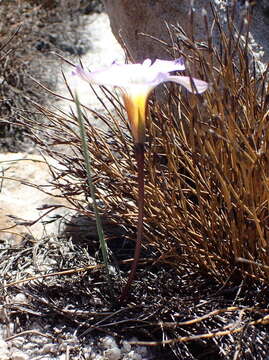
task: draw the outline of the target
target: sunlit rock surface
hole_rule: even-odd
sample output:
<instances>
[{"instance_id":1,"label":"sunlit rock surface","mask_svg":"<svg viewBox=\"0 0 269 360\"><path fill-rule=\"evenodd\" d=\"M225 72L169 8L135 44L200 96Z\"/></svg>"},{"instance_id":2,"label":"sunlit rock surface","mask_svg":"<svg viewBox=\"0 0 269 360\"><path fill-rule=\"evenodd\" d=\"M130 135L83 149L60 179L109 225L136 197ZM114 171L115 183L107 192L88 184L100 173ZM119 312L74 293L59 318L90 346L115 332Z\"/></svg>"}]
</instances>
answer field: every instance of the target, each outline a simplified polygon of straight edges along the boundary
<instances>
[{"instance_id":1,"label":"sunlit rock surface","mask_svg":"<svg viewBox=\"0 0 269 360\"><path fill-rule=\"evenodd\" d=\"M0 167L3 178L1 180L0 205L0 241L4 241L14 245L19 245L22 240L26 235L30 235L33 241L38 241L44 236L56 236L59 232L64 215L73 211L61 207L70 205L66 200L59 197L60 193L52 189L50 185L52 178L47 164L43 156L24 153L5 153L0 155ZM35 223L34 222L48 211L50 205L60 205L57 209ZM48 163L53 163L52 159L47 159ZM47 209L42 210L45 206ZM50 191L53 195L49 195ZM41 191L42 188L45 192ZM33 225L29 225L33 222Z\"/></svg>"},{"instance_id":2,"label":"sunlit rock surface","mask_svg":"<svg viewBox=\"0 0 269 360\"><path fill-rule=\"evenodd\" d=\"M152 37L172 45L171 35L167 29L167 24L174 25L178 25L188 32L191 26L189 14L190 6L192 2L188 0L103 0L107 12L109 16L112 30L118 41L127 46L130 53L135 61L140 61L146 58L170 58L162 43L157 41L152 40ZM268 1L256 1L252 13L250 25L250 48L253 55L265 66L269 60L269 6ZM226 18L226 5L231 9L234 2L226 0L194 0L193 5L194 16L193 25L193 29L196 40L205 40L207 36L205 29L205 25L203 13L205 8L210 26L212 23L212 13L210 3L214 5L218 15L222 24L225 24ZM235 6L237 15L234 24L238 28L242 19L246 17L246 9L244 1L236 1ZM213 30L213 34L217 39L218 34L217 27L215 27L215 34Z\"/></svg>"}]
</instances>

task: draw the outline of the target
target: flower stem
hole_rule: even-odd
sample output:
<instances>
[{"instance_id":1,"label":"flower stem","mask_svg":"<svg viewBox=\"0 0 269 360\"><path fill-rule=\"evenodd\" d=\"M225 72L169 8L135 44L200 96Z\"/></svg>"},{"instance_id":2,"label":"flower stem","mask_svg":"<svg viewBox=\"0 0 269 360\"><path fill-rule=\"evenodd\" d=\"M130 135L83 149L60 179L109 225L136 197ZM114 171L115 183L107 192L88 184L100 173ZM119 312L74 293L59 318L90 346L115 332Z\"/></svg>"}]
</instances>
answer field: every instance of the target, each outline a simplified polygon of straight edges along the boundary
<instances>
[{"instance_id":1,"label":"flower stem","mask_svg":"<svg viewBox=\"0 0 269 360\"><path fill-rule=\"evenodd\" d=\"M144 207L144 143L135 143L135 155L137 163L137 167L138 175L137 173L138 189L138 215L137 232L137 236L135 249L134 254L134 258L128 280L121 294L120 301L123 302L127 299L129 292L130 287L135 276L138 262L139 262L143 235L143 229Z\"/></svg>"}]
</instances>

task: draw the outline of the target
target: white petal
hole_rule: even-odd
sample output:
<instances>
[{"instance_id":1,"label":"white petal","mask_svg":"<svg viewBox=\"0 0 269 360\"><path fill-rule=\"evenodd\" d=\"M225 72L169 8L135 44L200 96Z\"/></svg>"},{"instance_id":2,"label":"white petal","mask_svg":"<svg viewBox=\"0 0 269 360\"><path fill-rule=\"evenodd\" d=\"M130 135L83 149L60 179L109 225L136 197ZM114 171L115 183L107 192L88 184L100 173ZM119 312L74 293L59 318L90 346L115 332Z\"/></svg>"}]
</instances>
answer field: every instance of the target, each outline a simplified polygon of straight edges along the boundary
<instances>
[{"instance_id":1,"label":"white petal","mask_svg":"<svg viewBox=\"0 0 269 360\"><path fill-rule=\"evenodd\" d=\"M151 59L148 58L144 60L142 64L142 65L147 67L151 66L152 62Z\"/></svg>"},{"instance_id":2,"label":"white petal","mask_svg":"<svg viewBox=\"0 0 269 360\"><path fill-rule=\"evenodd\" d=\"M174 60L171 61L167 60L161 60L157 59L153 64L150 68L154 68L154 71L159 72L168 73L174 71L180 71L185 70L185 67L183 58L181 56L181 58Z\"/></svg>"},{"instance_id":3,"label":"white petal","mask_svg":"<svg viewBox=\"0 0 269 360\"><path fill-rule=\"evenodd\" d=\"M108 86L119 87L128 91L141 92L148 93L155 87L164 82L172 81L184 86L189 91L195 93L202 93L208 88L208 84L204 81L193 78L191 79L187 76L175 76L169 75L169 72L184 69L183 58L174 61L160 60L156 60L153 65L150 65L150 59L146 59L143 64L126 64L120 65L114 64L109 67L96 71L90 72L81 68L79 65L72 74L77 75L85 81L90 83Z\"/></svg>"},{"instance_id":4,"label":"white petal","mask_svg":"<svg viewBox=\"0 0 269 360\"><path fill-rule=\"evenodd\" d=\"M190 77L186 76L167 76L166 81L171 81L179 84L185 87L189 92L196 93L200 94L207 90L208 86L208 83L204 81L194 78L190 79Z\"/></svg>"},{"instance_id":5,"label":"white petal","mask_svg":"<svg viewBox=\"0 0 269 360\"><path fill-rule=\"evenodd\" d=\"M109 67L96 71L90 72L81 68L80 65L76 67L75 75L79 75L82 79L88 82L93 84L97 84L107 86L113 86L124 87L130 83L135 82L137 75L141 73L142 65L140 64L128 64L120 65L114 64Z\"/></svg>"}]
</instances>

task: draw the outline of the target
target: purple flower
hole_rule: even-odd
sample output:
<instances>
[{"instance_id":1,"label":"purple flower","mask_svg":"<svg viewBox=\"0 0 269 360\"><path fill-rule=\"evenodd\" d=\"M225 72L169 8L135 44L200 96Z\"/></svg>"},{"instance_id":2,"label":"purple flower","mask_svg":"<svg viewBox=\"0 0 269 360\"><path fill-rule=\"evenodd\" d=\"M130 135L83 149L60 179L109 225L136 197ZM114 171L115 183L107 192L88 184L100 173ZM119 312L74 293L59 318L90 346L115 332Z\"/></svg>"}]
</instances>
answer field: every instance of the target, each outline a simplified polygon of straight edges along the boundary
<instances>
[{"instance_id":1,"label":"purple flower","mask_svg":"<svg viewBox=\"0 0 269 360\"><path fill-rule=\"evenodd\" d=\"M173 82L183 86L190 92L198 94L202 93L208 88L208 84L204 81L186 76L176 75L170 75L171 72L177 71L181 71L185 69L183 58L170 61L168 60L161 60L157 59L153 64L150 59L146 59L142 64L125 64L121 65L114 63L110 66L93 72L86 71L79 66L77 66L73 74L78 76L82 79L91 84L95 84L107 86L113 86L121 89L123 98L135 143L144 143L145 124L147 101L152 90L160 84L166 82Z\"/></svg>"}]
</instances>

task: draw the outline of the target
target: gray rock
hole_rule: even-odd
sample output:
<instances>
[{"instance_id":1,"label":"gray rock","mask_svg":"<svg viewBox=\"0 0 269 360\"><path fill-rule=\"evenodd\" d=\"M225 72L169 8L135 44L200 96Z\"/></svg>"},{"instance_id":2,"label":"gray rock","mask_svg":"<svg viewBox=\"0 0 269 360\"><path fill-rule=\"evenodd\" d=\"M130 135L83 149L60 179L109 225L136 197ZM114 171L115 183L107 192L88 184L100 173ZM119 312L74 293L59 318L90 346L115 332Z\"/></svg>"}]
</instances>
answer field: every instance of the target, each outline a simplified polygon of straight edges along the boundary
<instances>
[{"instance_id":1,"label":"gray rock","mask_svg":"<svg viewBox=\"0 0 269 360\"><path fill-rule=\"evenodd\" d=\"M131 0L104 0L105 8L109 16L112 30L116 38L122 45L126 45L131 55L135 61L140 61L146 58L167 58L168 56L166 51L160 42L152 40L148 35L161 40L167 43L171 43L170 35L166 24L175 24L179 23L185 30L188 26L188 16L190 0L139 0L135 1ZM206 0L199 0L195 2L195 9L203 7L209 8L209 2ZM196 33L201 35L201 30L200 23L196 22Z\"/></svg>"},{"instance_id":2,"label":"gray rock","mask_svg":"<svg viewBox=\"0 0 269 360\"><path fill-rule=\"evenodd\" d=\"M191 1L186 0L103 0L107 12L109 16L112 30L115 36L122 45L126 45L134 61L139 62L146 58L170 58L161 43L153 40L148 36L142 34L146 34L170 44L171 40L166 24L179 24L187 33L190 27L189 14ZM256 5L249 5L253 8L250 29L250 51L262 65L266 65L269 58L269 1L263 0L256 2ZM193 0L194 20L194 31L195 39L199 41L206 39L204 21L202 9L205 9L210 23L212 22L212 13L210 7L210 2L214 5L224 25L225 23L226 6L232 6L233 1L227 0ZM238 13L237 19L238 25L246 15L246 2L239 1L235 3ZM217 36L217 30L214 35Z\"/></svg>"}]
</instances>

